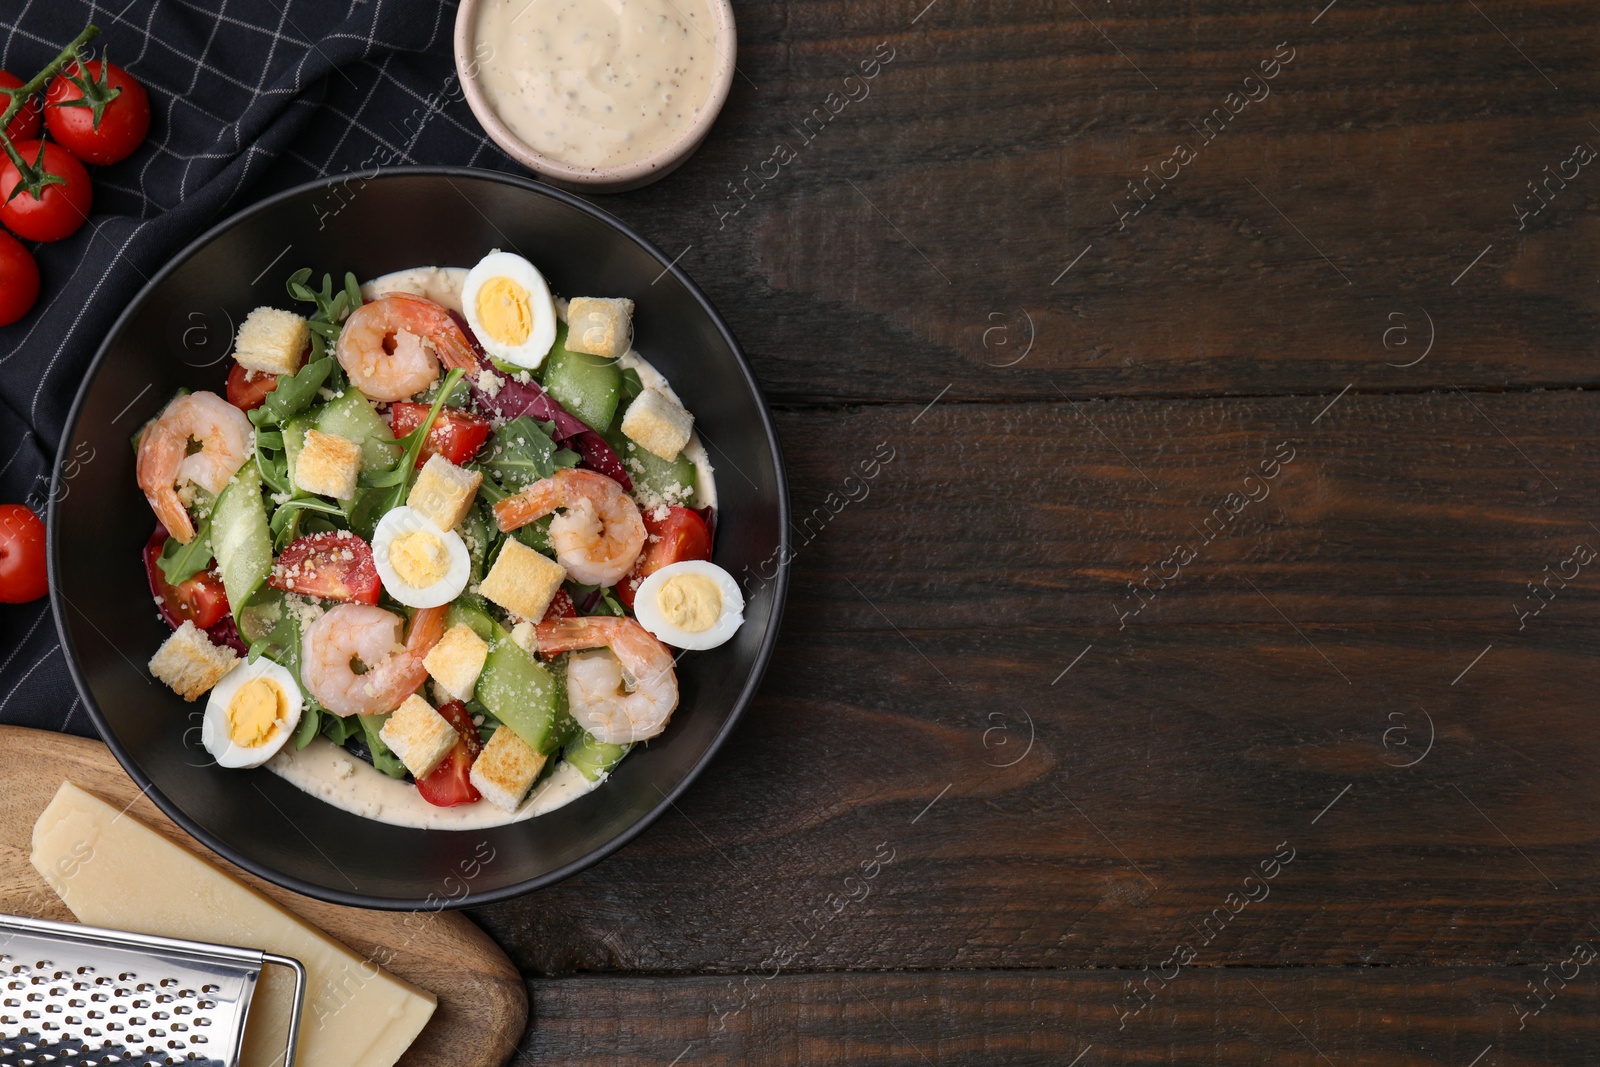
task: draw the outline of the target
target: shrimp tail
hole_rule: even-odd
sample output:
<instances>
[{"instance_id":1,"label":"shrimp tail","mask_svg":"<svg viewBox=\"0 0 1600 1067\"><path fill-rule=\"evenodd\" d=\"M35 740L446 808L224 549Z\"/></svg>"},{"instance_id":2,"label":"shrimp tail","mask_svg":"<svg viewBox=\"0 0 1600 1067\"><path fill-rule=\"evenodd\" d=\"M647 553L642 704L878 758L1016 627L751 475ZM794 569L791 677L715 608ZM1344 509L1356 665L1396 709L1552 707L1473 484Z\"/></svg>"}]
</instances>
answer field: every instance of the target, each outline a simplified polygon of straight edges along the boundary
<instances>
[{"instance_id":1,"label":"shrimp tail","mask_svg":"<svg viewBox=\"0 0 1600 1067\"><path fill-rule=\"evenodd\" d=\"M517 494L504 498L493 506L497 523L501 532L509 532L542 518L558 508L562 499L559 482L555 477L543 479L528 486Z\"/></svg>"},{"instance_id":2,"label":"shrimp tail","mask_svg":"<svg viewBox=\"0 0 1600 1067\"><path fill-rule=\"evenodd\" d=\"M413 615L406 643L407 652L419 659L427 654L441 639L445 630L444 624L448 608L448 605L419 609Z\"/></svg>"},{"instance_id":3,"label":"shrimp tail","mask_svg":"<svg viewBox=\"0 0 1600 1067\"><path fill-rule=\"evenodd\" d=\"M192 520L175 491L169 488L156 493L147 493L146 498L158 519L168 532L173 537L181 544L187 545L193 541L197 532Z\"/></svg>"},{"instance_id":4,"label":"shrimp tail","mask_svg":"<svg viewBox=\"0 0 1600 1067\"><path fill-rule=\"evenodd\" d=\"M610 635L591 617L568 617L539 622L535 628L536 643L541 654L551 656L565 652L602 647L609 643Z\"/></svg>"}]
</instances>

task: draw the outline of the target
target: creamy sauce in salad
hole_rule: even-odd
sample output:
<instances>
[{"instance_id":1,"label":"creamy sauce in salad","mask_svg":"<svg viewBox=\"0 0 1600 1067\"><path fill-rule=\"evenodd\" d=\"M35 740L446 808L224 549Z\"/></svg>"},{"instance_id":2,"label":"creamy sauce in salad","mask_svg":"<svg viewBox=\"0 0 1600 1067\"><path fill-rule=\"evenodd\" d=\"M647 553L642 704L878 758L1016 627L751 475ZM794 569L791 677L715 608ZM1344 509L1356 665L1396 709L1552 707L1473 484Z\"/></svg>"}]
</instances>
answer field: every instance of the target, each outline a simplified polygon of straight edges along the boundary
<instances>
[{"instance_id":1,"label":"creamy sauce in salad","mask_svg":"<svg viewBox=\"0 0 1600 1067\"><path fill-rule=\"evenodd\" d=\"M592 782L563 759L513 813L486 801L446 808L429 805L410 782L390 777L319 735L300 752L287 745L263 766L308 793L340 809L381 822L423 829L472 830L519 822L553 811L594 790L609 777L604 774ZM423 296L457 312L467 269L425 266L391 273L364 284L360 289L367 300L394 291ZM697 468L696 506L715 505L716 494L713 469L696 434L683 451ZM633 350L618 359L622 368L636 368L644 385L659 389L678 400L666 379ZM558 315L565 321L567 301L557 300Z\"/></svg>"},{"instance_id":2,"label":"creamy sauce in salad","mask_svg":"<svg viewBox=\"0 0 1600 1067\"><path fill-rule=\"evenodd\" d=\"M710 100L721 64L718 53L729 44L720 40L709 0L483 0L474 29L475 55L485 56L477 77L492 108L514 135L536 151L571 166L596 168L621 165L655 156L683 136Z\"/></svg>"},{"instance_id":3,"label":"creamy sauce in salad","mask_svg":"<svg viewBox=\"0 0 1600 1067\"><path fill-rule=\"evenodd\" d=\"M507 812L486 800L448 808L434 806L423 799L413 784L387 775L319 736L298 753L288 744L264 766L292 784L338 808L369 819L414 828L460 830L479 829L523 821L557 809L597 788L608 776L603 774L592 783L570 764L562 760L542 783L537 785L516 812Z\"/></svg>"}]
</instances>

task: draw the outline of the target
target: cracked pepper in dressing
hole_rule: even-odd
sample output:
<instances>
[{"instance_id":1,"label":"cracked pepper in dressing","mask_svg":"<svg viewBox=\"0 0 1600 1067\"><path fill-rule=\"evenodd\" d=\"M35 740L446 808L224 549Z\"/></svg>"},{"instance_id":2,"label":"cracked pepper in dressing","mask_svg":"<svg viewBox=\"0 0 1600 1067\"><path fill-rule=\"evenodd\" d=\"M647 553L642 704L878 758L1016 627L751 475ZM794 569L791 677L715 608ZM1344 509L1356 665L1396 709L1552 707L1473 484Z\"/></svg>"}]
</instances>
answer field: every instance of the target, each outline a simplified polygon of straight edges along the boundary
<instances>
[{"instance_id":1,"label":"cracked pepper in dressing","mask_svg":"<svg viewBox=\"0 0 1600 1067\"><path fill-rule=\"evenodd\" d=\"M598 168L622 165L656 155L685 133L711 97L721 47L709 0L484 0L475 27L476 54L484 57L478 79L494 111L518 138L537 151L572 166Z\"/></svg>"}]
</instances>

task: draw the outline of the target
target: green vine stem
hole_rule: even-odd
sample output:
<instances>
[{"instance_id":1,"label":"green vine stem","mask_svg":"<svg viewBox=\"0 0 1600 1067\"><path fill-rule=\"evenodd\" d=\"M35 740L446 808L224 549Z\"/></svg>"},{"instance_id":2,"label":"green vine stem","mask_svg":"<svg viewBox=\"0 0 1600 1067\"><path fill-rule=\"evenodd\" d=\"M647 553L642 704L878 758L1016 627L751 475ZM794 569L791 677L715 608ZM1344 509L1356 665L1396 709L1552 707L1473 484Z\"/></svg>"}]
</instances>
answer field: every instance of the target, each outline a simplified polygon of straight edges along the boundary
<instances>
[{"instance_id":1,"label":"green vine stem","mask_svg":"<svg viewBox=\"0 0 1600 1067\"><path fill-rule=\"evenodd\" d=\"M13 89L0 89L11 101L0 116L0 145L23 174L28 173L28 165L16 148L6 132L12 120L22 109L27 101L44 90L50 81L69 63L78 60L82 48L99 34L99 28L91 23L40 72L24 85Z\"/></svg>"}]
</instances>

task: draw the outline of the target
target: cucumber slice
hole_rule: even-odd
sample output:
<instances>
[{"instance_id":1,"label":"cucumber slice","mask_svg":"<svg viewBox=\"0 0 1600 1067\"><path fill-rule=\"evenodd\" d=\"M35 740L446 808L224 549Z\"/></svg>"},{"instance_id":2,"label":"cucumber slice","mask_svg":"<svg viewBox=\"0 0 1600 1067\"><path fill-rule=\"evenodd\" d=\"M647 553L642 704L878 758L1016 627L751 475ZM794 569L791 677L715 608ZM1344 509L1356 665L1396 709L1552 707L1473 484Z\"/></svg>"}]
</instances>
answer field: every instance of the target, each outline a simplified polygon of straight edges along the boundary
<instances>
[{"instance_id":1,"label":"cucumber slice","mask_svg":"<svg viewBox=\"0 0 1600 1067\"><path fill-rule=\"evenodd\" d=\"M592 428L602 431L610 425L617 408L622 381L621 372L615 360L569 351L565 346L567 326L563 323L558 325L556 339L542 369L542 380L545 390L569 412Z\"/></svg>"},{"instance_id":2,"label":"cucumber slice","mask_svg":"<svg viewBox=\"0 0 1600 1067\"><path fill-rule=\"evenodd\" d=\"M476 682L474 697L498 719L538 752L548 755L560 749L578 728L567 709L566 686L532 656L510 640L503 628L496 626L485 664Z\"/></svg>"},{"instance_id":3,"label":"cucumber slice","mask_svg":"<svg viewBox=\"0 0 1600 1067\"><path fill-rule=\"evenodd\" d=\"M506 632L495 623L481 600L471 594L460 597L448 606L446 618L446 629L465 623L483 640L490 641L495 639L498 631L501 636Z\"/></svg>"},{"instance_id":4,"label":"cucumber slice","mask_svg":"<svg viewBox=\"0 0 1600 1067\"><path fill-rule=\"evenodd\" d=\"M211 536L213 552L236 621L253 595L264 583L273 561L272 544L260 475L253 461L241 468L219 497L211 516Z\"/></svg>"},{"instance_id":5,"label":"cucumber slice","mask_svg":"<svg viewBox=\"0 0 1600 1067\"><path fill-rule=\"evenodd\" d=\"M577 769L589 781L594 781L611 771L631 749L632 745L618 745L602 742L586 731L580 730L564 748L562 757Z\"/></svg>"},{"instance_id":6,"label":"cucumber slice","mask_svg":"<svg viewBox=\"0 0 1600 1067\"><path fill-rule=\"evenodd\" d=\"M648 504L662 502L690 507L694 506L697 480L696 467L682 452L672 461L664 460L640 446L625 442L619 455L634 484L634 496Z\"/></svg>"},{"instance_id":7,"label":"cucumber slice","mask_svg":"<svg viewBox=\"0 0 1600 1067\"><path fill-rule=\"evenodd\" d=\"M347 388L342 395L330 401L316 418L315 425L318 430L349 439L361 446L363 470L390 470L402 452L395 442L390 426L373 408L371 404L357 389Z\"/></svg>"}]
</instances>

